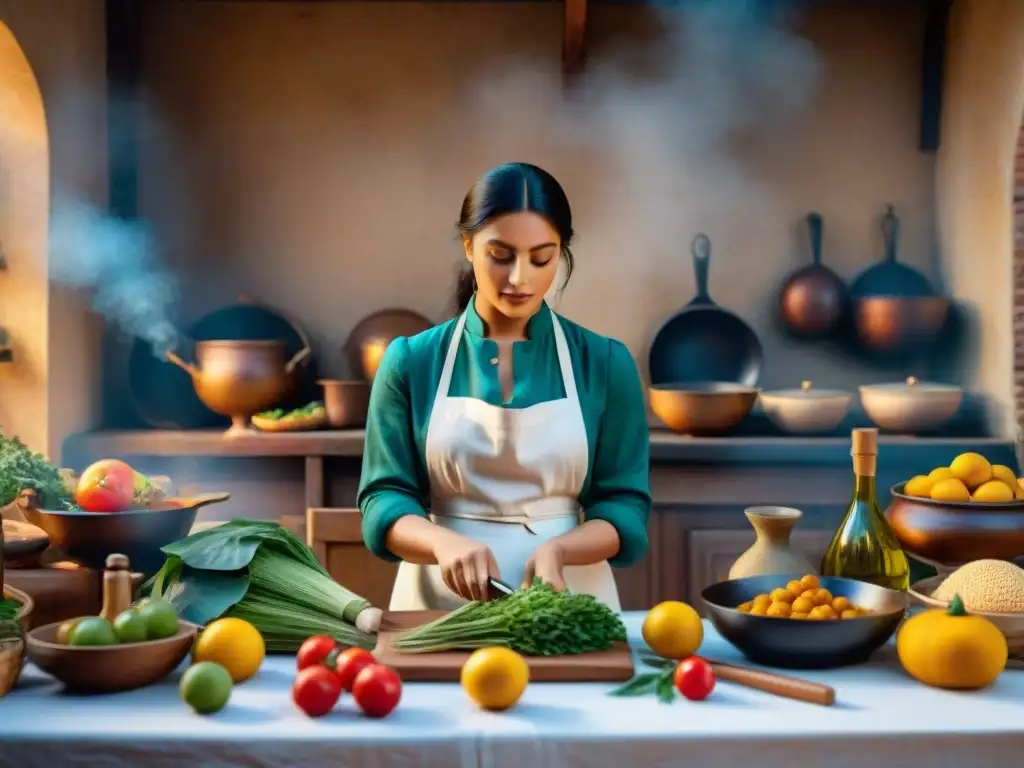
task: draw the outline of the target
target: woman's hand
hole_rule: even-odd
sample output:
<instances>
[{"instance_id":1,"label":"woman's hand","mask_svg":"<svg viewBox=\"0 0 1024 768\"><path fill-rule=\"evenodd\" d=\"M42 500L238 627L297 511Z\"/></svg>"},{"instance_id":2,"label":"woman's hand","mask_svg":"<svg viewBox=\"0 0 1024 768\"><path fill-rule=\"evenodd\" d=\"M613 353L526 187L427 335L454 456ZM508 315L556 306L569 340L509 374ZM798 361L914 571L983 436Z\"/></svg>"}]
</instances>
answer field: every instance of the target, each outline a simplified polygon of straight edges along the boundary
<instances>
[{"instance_id":1,"label":"woman's hand","mask_svg":"<svg viewBox=\"0 0 1024 768\"><path fill-rule=\"evenodd\" d=\"M448 535L439 537L434 546L434 556L441 572L444 583L455 593L466 600L484 601L490 598L489 577L500 579L500 573L495 559L489 547L459 534L447 530Z\"/></svg>"},{"instance_id":2,"label":"woman's hand","mask_svg":"<svg viewBox=\"0 0 1024 768\"><path fill-rule=\"evenodd\" d=\"M521 588L528 588L536 577L559 591L564 590L566 586L563 573L565 565L565 552L560 542L554 539L541 544L527 563L524 569L523 581Z\"/></svg>"}]
</instances>

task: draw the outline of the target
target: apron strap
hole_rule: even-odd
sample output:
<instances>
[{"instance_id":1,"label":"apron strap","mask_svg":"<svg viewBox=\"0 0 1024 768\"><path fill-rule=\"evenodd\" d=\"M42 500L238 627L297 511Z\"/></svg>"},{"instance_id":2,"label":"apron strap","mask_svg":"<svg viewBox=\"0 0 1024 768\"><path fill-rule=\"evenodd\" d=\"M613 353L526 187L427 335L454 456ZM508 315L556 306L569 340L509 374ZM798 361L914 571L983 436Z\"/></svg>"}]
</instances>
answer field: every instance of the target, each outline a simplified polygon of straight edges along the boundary
<instances>
[{"instance_id":1,"label":"apron strap","mask_svg":"<svg viewBox=\"0 0 1024 768\"><path fill-rule=\"evenodd\" d=\"M452 338L448 348L431 409L432 415L439 399L448 398L455 362L457 355L466 321L467 308L459 318L454 328Z\"/></svg>"},{"instance_id":2,"label":"apron strap","mask_svg":"<svg viewBox=\"0 0 1024 768\"><path fill-rule=\"evenodd\" d=\"M571 403L578 405L579 401L578 393L573 370L571 357L565 335L557 315L552 311L551 316L557 354L566 397Z\"/></svg>"}]
</instances>

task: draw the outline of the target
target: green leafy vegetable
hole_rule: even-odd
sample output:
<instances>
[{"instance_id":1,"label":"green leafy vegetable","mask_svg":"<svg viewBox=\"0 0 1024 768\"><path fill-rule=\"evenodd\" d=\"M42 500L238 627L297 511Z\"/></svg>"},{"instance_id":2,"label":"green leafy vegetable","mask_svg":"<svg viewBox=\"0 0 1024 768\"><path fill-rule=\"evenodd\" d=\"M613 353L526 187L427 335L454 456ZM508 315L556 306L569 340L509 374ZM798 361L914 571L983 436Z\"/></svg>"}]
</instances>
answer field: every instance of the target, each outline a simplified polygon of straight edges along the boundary
<instances>
[{"instance_id":1,"label":"green leafy vegetable","mask_svg":"<svg viewBox=\"0 0 1024 768\"><path fill-rule=\"evenodd\" d=\"M639 673L627 682L612 690L608 695L623 697L632 697L655 694L662 703L671 703L675 700L674 674L677 662L650 654L641 652L640 657L641 662L647 666L662 670L658 672L647 672Z\"/></svg>"},{"instance_id":2,"label":"green leafy vegetable","mask_svg":"<svg viewBox=\"0 0 1024 768\"><path fill-rule=\"evenodd\" d=\"M324 404L319 401L314 401L304 406L290 411L286 411L281 408L274 408L257 414L258 417L270 420L283 420L298 419L316 417L326 417L326 410Z\"/></svg>"},{"instance_id":3,"label":"green leafy vegetable","mask_svg":"<svg viewBox=\"0 0 1024 768\"><path fill-rule=\"evenodd\" d=\"M20 602L9 598L7 599L0 599L0 642L9 640L22 638L22 629L19 621L17 617L18 612L22 607Z\"/></svg>"},{"instance_id":4,"label":"green leafy vegetable","mask_svg":"<svg viewBox=\"0 0 1024 768\"><path fill-rule=\"evenodd\" d=\"M38 494L40 506L49 509L62 509L70 502L71 494L59 470L40 454L33 452L16 437L9 437L0 433L0 506L6 506L16 499L19 493L25 489L32 489Z\"/></svg>"},{"instance_id":5,"label":"green leafy vegetable","mask_svg":"<svg viewBox=\"0 0 1024 768\"><path fill-rule=\"evenodd\" d=\"M439 619L411 631L396 639L394 649L409 653L433 652L456 649L473 649L491 646L504 646L528 656L572 655L608 649L616 642L626 642L626 629L620 618L610 609L590 595L555 590L538 579L530 587L503 598L486 602L471 602Z\"/></svg>"},{"instance_id":6,"label":"green leafy vegetable","mask_svg":"<svg viewBox=\"0 0 1024 768\"><path fill-rule=\"evenodd\" d=\"M228 616L246 620L262 632L268 651L293 652L312 634L329 634L342 644L372 649L376 638L355 625L356 618L372 605L334 581L306 545L277 523L237 519L170 544L162 549L167 558L162 568L147 584L152 597L168 599L185 620L204 625L217 618Z\"/></svg>"}]
</instances>

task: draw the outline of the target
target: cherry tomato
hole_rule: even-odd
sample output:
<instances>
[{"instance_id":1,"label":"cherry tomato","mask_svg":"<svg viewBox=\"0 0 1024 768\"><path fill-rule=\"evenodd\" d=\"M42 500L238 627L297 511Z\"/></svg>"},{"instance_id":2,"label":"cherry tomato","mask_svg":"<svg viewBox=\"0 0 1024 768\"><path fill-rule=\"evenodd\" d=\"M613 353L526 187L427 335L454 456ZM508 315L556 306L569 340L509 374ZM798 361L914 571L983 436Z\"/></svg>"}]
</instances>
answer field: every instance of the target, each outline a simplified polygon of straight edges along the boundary
<instances>
[{"instance_id":1,"label":"cherry tomato","mask_svg":"<svg viewBox=\"0 0 1024 768\"><path fill-rule=\"evenodd\" d=\"M376 662L375 658L370 652L360 648L353 647L345 650L338 654L334 664L335 671L341 683L344 690L351 692L356 678L362 670Z\"/></svg>"},{"instance_id":2,"label":"cherry tomato","mask_svg":"<svg viewBox=\"0 0 1024 768\"><path fill-rule=\"evenodd\" d=\"M401 680L397 673L385 666L378 664L371 664L358 674L353 684L352 692L354 700L367 717L380 718L387 716L397 705L401 697Z\"/></svg>"},{"instance_id":3,"label":"cherry tomato","mask_svg":"<svg viewBox=\"0 0 1024 768\"><path fill-rule=\"evenodd\" d=\"M693 701L699 701L705 699L713 690L715 683L715 677L710 664L698 657L690 657L683 660L678 664L674 673L674 683L678 691L686 698Z\"/></svg>"},{"instance_id":4,"label":"cherry tomato","mask_svg":"<svg viewBox=\"0 0 1024 768\"><path fill-rule=\"evenodd\" d=\"M82 474L78 482L75 495L75 501L80 508L89 512L117 512L131 509L135 491L135 472L129 465L122 461L111 459L104 459L89 466Z\"/></svg>"},{"instance_id":5,"label":"cherry tomato","mask_svg":"<svg viewBox=\"0 0 1024 768\"><path fill-rule=\"evenodd\" d=\"M297 670L302 670L314 665L321 665L330 668L334 667L337 645L335 639L326 635L316 635L308 638L301 646L297 654Z\"/></svg>"},{"instance_id":6,"label":"cherry tomato","mask_svg":"<svg viewBox=\"0 0 1024 768\"><path fill-rule=\"evenodd\" d=\"M342 692L340 681L331 669L321 665L314 665L306 668L299 672L292 686L292 694L293 700L297 707L310 717L320 717L329 713L335 706Z\"/></svg>"}]
</instances>

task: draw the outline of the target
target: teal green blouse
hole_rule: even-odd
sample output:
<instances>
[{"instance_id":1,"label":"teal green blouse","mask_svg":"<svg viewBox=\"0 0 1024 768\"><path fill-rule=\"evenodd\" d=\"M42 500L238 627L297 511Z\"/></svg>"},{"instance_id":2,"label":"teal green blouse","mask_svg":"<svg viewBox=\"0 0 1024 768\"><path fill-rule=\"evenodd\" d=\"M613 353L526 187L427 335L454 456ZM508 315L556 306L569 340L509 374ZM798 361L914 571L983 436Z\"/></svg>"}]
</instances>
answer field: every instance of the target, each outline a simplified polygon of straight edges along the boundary
<instances>
[{"instance_id":1,"label":"teal green blouse","mask_svg":"<svg viewBox=\"0 0 1024 768\"><path fill-rule=\"evenodd\" d=\"M620 550L609 562L615 566L629 566L641 558L648 548L647 524L652 502L649 487L649 437L642 388L634 360L623 343L597 334L559 317L569 349L588 439L589 469L579 499L586 519L602 519L614 526L620 537ZM399 337L389 345L379 365L370 398L358 504L362 514L362 534L369 551L390 562L399 559L385 547L386 534L393 522L410 513L427 517L430 495L424 452L427 428L444 359L457 321L457 317L411 338ZM551 310L544 304L527 325L527 339L513 345L513 366L517 374L512 399L504 404L496 367L490 361L497 356L497 344L484 336L484 324L471 303L455 364L449 396L477 398L495 406L522 408L565 397L554 338Z\"/></svg>"}]
</instances>

